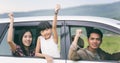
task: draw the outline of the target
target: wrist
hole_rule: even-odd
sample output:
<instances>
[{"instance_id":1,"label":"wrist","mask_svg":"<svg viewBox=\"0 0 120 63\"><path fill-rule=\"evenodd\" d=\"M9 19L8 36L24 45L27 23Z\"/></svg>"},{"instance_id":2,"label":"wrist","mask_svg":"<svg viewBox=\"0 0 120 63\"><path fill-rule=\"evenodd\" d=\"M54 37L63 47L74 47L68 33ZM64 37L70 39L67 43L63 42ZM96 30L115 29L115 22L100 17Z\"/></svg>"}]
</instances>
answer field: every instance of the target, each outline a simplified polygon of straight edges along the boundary
<instances>
[{"instance_id":1,"label":"wrist","mask_svg":"<svg viewBox=\"0 0 120 63\"><path fill-rule=\"evenodd\" d=\"M53 14L57 15L59 13L56 12Z\"/></svg>"},{"instance_id":2,"label":"wrist","mask_svg":"<svg viewBox=\"0 0 120 63\"><path fill-rule=\"evenodd\" d=\"M58 10L56 10L55 13L56 16L58 14Z\"/></svg>"},{"instance_id":3,"label":"wrist","mask_svg":"<svg viewBox=\"0 0 120 63\"><path fill-rule=\"evenodd\" d=\"M80 36L79 35L75 35L75 38L79 38Z\"/></svg>"},{"instance_id":4,"label":"wrist","mask_svg":"<svg viewBox=\"0 0 120 63\"><path fill-rule=\"evenodd\" d=\"M11 20L14 20L14 18L12 17L8 18Z\"/></svg>"}]
</instances>

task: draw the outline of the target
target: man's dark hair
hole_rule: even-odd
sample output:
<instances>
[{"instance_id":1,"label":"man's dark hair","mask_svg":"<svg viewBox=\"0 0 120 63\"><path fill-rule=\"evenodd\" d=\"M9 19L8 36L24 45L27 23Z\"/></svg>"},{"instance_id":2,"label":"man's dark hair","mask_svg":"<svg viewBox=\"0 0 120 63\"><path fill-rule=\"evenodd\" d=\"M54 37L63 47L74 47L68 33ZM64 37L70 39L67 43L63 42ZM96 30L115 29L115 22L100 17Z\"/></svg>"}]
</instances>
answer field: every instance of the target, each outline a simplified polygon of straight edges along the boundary
<instances>
[{"instance_id":1,"label":"man's dark hair","mask_svg":"<svg viewBox=\"0 0 120 63\"><path fill-rule=\"evenodd\" d=\"M101 39L102 39L103 35L103 33L98 29L93 29L89 31L87 35L88 39L89 38L91 33L95 33L99 34Z\"/></svg>"}]
</instances>

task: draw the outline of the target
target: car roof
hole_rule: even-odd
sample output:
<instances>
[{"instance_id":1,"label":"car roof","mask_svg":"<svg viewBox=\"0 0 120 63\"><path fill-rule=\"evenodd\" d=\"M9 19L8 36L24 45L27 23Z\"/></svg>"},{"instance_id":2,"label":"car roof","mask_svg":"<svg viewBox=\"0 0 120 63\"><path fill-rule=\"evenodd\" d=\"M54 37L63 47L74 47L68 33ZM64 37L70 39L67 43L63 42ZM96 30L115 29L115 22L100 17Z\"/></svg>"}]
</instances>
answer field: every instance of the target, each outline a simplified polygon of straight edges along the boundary
<instances>
[{"instance_id":1,"label":"car roof","mask_svg":"<svg viewBox=\"0 0 120 63\"><path fill-rule=\"evenodd\" d=\"M68 21L72 20L81 21L85 21L94 22L101 23L113 26L114 27L116 27L120 29L120 21L113 19L103 17L89 16L58 16L58 20L63 20ZM53 16L32 16L30 17L22 17L14 18L15 22L21 22L34 21L40 21L53 20ZM9 19L7 18L2 18L4 19L0 19L0 23L8 23L9 21Z\"/></svg>"}]
</instances>

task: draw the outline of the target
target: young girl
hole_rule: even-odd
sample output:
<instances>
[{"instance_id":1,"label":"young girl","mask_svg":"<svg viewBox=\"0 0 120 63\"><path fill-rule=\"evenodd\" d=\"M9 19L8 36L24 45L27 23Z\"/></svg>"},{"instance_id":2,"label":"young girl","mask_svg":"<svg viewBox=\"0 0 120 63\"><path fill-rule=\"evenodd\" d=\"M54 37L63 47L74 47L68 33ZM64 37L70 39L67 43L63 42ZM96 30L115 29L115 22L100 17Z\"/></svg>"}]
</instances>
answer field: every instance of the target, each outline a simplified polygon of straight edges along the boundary
<instances>
[{"instance_id":1,"label":"young girl","mask_svg":"<svg viewBox=\"0 0 120 63\"><path fill-rule=\"evenodd\" d=\"M34 56L35 52L33 47L31 43L32 43L32 32L29 30L25 29L20 32L18 41L20 42L20 45L15 44L13 40L13 24L14 18L12 13L9 14L10 21L10 25L8 31L7 41L11 48L12 54L15 56Z\"/></svg>"},{"instance_id":2,"label":"young girl","mask_svg":"<svg viewBox=\"0 0 120 63\"><path fill-rule=\"evenodd\" d=\"M43 57L47 59L46 60L50 63L52 62L52 58L60 58L60 54L57 47L58 43L58 38L56 26L57 20L57 15L60 8L60 5L57 5L55 9L55 14L52 26L48 23L50 22L41 22L40 27L39 25L40 30L39 28L40 32L40 35L37 40L36 51L35 52L35 56L39 57ZM52 33L53 31L53 35Z\"/></svg>"}]
</instances>

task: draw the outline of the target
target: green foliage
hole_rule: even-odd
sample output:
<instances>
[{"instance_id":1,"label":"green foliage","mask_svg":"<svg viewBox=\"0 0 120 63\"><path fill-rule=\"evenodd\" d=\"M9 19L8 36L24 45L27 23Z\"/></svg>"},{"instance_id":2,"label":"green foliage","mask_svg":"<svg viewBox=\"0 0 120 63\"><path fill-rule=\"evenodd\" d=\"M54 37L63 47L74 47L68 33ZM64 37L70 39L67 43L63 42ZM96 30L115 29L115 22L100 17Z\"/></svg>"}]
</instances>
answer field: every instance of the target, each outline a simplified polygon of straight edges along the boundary
<instances>
[{"instance_id":1,"label":"green foliage","mask_svg":"<svg viewBox=\"0 0 120 63\"><path fill-rule=\"evenodd\" d=\"M115 36L117 35L113 36L104 36L103 41L101 45L101 48L106 51L110 53L120 52L120 36Z\"/></svg>"},{"instance_id":2,"label":"green foliage","mask_svg":"<svg viewBox=\"0 0 120 63\"><path fill-rule=\"evenodd\" d=\"M112 54L112 53L119 52L120 52L120 36L115 36L117 35L113 36L114 35L110 36L105 36L103 37L103 41L100 47L101 48L105 51ZM84 41L85 47L84 47L85 49L88 45L88 42L86 37L82 37Z\"/></svg>"}]
</instances>

